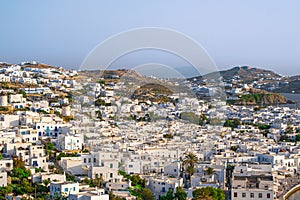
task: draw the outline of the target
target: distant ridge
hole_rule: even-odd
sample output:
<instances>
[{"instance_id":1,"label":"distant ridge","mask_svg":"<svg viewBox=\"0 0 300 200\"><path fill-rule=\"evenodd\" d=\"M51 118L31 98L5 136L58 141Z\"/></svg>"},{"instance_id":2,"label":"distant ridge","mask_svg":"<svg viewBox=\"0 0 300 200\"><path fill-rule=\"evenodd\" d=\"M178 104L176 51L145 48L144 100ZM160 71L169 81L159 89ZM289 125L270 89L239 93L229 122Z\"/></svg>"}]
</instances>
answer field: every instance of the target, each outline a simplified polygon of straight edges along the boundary
<instances>
[{"instance_id":1,"label":"distant ridge","mask_svg":"<svg viewBox=\"0 0 300 200\"><path fill-rule=\"evenodd\" d=\"M237 66L230 69L210 73L202 76L198 76L187 79L193 82L206 82L214 79L219 78L223 79L223 81L227 82L243 84L253 84L253 83L261 85L260 89L266 90L270 92L281 93L300 93L300 75L288 76L282 76L270 70L263 69L249 66Z\"/></svg>"},{"instance_id":2,"label":"distant ridge","mask_svg":"<svg viewBox=\"0 0 300 200\"><path fill-rule=\"evenodd\" d=\"M205 78L216 77L217 73L220 73L224 80L234 79L232 78L240 79L246 81L253 81L258 80L263 77L266 78L281 78L282 76L270 70L267 70L253 67L249 66L237 66L227 70L223 70L218 72L214 72L207 74L203 76Z\"/></svg>"},{"instance_id":3,"label":"distant ridge","mask_svg":"<svg viewBox=\"0 0 300 200\"><path fill-rule=\"evenodd\" d=\"M47 69L47 68L54 69L58 69L59 67L52 66L47 64L41 63L36 63L32 64L28 62L29 63L24 63L20 64L22 63L16 64L19 65L23 68L30 67L30 68L34 68ZM0 68L6 67L14 65L15 64L12 64L4 62L0 62Z\"/></svg>"}]
</instances>

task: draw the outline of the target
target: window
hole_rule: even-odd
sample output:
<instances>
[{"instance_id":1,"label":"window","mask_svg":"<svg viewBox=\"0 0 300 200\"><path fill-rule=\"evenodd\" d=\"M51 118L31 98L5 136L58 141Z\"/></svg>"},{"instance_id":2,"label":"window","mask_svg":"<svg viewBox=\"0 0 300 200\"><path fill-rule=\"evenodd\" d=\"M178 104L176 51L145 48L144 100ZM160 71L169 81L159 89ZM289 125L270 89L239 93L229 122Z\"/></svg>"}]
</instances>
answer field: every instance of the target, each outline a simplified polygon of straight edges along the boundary
<instances>
[{"instance_id":1,"label":"window","mask_svg":"<svg viewBox=\"0 0 300 200\"><path fill-rule=\"evenodd\" d=\"M88 162L91 163L91 158L88 158Z\"/></svg>"},{"instance_id":2,"label":"window","mask_svg":"<svg viewBox=\"0 0 300 200\"><path fill-rule=\"evenodd\" d=\"M242 193L242 197L246 197L246 193Z\"/></svg>"},{"instance_id":3,"label":"window","mask_svg":"<svg viewBox=\"0 0 300 200\"><path fill-rule=\"evenodd\" d=\"M113 168L113 163L110 163L110 168Z\"/></svg>"},{"instance_id":4,"label":"window","mask_svg":"<svg viewBox=\"0 0 300 200\"><path fill-rule=\"evenodd\" d=\"M64 191L67 192L68 192L68 188L65 188Z\"/></svg>"},{"instance_id":5,"label":"window","mask_svg":"<svg viewBox=\"0 0 300 200\"><path fill-rule=\"evenodd\" d=\"M110 178L113 178L113 173L110 173Z\"/></svg>"},{"instance_id":6,"label":"window","mask_svg":"<svg viewBox=\"0 0 300 200\"><path fill-rule=\"evenodd\" d=\"M84 163L86 163L86 158L84 158Z\"/></svg>"},{"instance_id":7,"label":"window","mask_svg":"<svg viewBox=\"0 0 300 200\"><path fill-rule=\"evenodd\" d=\"M77 190L76 189L76 187L73 187L73 191Z\"/></svg>"},{"instance_id":8,"label":"window","mask_svg":"<svg viewBox=\"0 0 300 200\"><path fill-rule=\"evenodd\" d=\"M270 193L267 193L267 198L271 198L271 197Z\"/></svg>"},{"instance_id":9,"label":"window","mask_svg":"<svg viewBox=\"0 0 300 200\"><path fill-rule=\"evenodd\" d=\"M237 192L234 192L234 197L237 197Z\"/></svg>"},{"instance_id":10,"label":"window","mask_svg":"<svg viewBox=\"0 0 300 200\"><path fill-rule=\"evenodd\" d=\"M250 198L254 198L254 193L250 193Z\"/></svg>"},{"instance_id":11,"label":"window","mask_svg":"<svg viewBox=\"0 0 300 200\"><path fill-rule=\"evenodd\" d=\"M96 158L94 158L94 164L96 162Z\"/></svg>"},{"instance_id":12,"label":"window","mask_svg":"<svg viewBox=\"0 0 300 200\"><path fill-rule=\"evenodd\" d=\"M129 165L129 168L133 168L133 165Z\"/></svg>"},{"instance_id":13,"label":"window","mask_svg":"<svg viewBox=\"0 0 300 200\"><path fill-rule=\"evenodd\" d=\"M258 197L259 195L259 198L262 198L262 193L259 193Z\"/></svg>"}]
</instances>

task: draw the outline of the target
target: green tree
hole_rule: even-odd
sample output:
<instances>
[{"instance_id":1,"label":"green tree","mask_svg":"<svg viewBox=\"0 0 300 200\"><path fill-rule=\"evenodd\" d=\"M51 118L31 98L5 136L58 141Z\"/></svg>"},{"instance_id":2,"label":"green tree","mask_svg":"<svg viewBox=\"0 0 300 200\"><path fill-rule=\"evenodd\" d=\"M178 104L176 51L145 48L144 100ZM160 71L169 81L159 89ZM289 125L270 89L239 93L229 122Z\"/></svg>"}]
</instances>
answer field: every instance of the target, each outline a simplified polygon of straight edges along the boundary
<instances>
[{"instance_id":1,"label":"green tree","mask_svg":"<svg viewBox=\"0 0 300 200\"><path fill-rule=\"evenodd\" d=\"M238 147L236 146L231 146L230 149L231 150L235 152L237 151Z\"/></svg>"},{"instance_id":2,"label":"green tree","mask_svg":"<svg viewBox=\"0 0 300 200\"><path fill-rule=\"evenodd\" d=\"M177 187L175 194L175 199L178 200L186 200L187 196L187 195L183 188L181 187Z\"/></svg>"},{"instance_id":3,"label":"green tree","mask_svg":"<svg viewBox=\"0 0 300 200\"><path fill-rule=\"evenodd\" d=\"M27 98L27 95L25 91L21 90L19 90L19 94L22 94L24 98Z\"/></svg>"},{"instance_id":4,"label":"green tree","mask_svg":"<svg viewBox=\"0 0 300 200\"><path fill-rule=\"evenodd\" d=\"M13 191L13 187L12 189L11 185L7 185L6 187L0 187L0 196L4 198L2 199L6 199L4 197L7 195L12 193Z\"/></svg>"},{"instance_id":5,"label":"green tree","mask_svg":"<svg viewBox=\"0 0 300 200\"><path fill-rule=\"evenodd\" d=\"M19 184L12 184L13 190L14 193L18 195L28 194L32 194L34 192L34 188L32 187L30 182L29 182L27 178L23 178L23 180L22 178L20 182L19 180Z\"/></svg>"},{"instance_id":6,"label":"green tree","mask_svg":"<svg viewBox=\"0 0 300 200\"><path fill-rule=\"evenodd\" d=\"M36 173L43 172L43 169L39 167L40 168L35 168L35 171Z\"/></svg>"},{"instance_id":7,"label":"green tree","mask_svg":"<svg viewBox=\"0 0 300 200\"><path fill-rule=\"evenodd\" d=\"M47 142L45 145L45 149L48 150L52 151L53 149L54 151L54 144L51 142Z\"/></svg>"},{"instance_id":8,"label":"green tree","mask_svg":"<svg viewBox=\"0 0 300 200\"><path fill-rule=\"evenodd\" d=\"M267 124L259 124L258 127L260 130L265 130L270 129L271 126Z\"/></svg>"},{"instance_id":9,"label":"green tree","mask_svg":"<svg viewBox=\"0 0 300 200\"><path fill-rule=\"evenodd\" d=\"M21 158L15 157L17 158L13 158L13 166L14 168L18 168L25 167L25 160L24 162Z\"/></svg>"},{"instance_id":10,"label":"green tree","mask_svg":"<svg viewBox=\"0 0 300 200\"><path fill-rule=\"evenodd\" d=\"M173 190L170 189L167 193L167 194L160 197L160 200L174 200L175 198L173 194Z\"/></svg>"},{"instance_id":11,"label":"green tree","mask_svg":"<svg viewBox=\"0 0 300 200\"><path fill-rule=\"evenodd\" d=\"M163 138L169 139L173 139L173 135L169 133L165 134L164 133Z\"/></svg>"},{"instance_id":12,"label":"green tree","mask_svg":"<svg viewBox=\"0 0 300 200\"><path fill-rule=\"evenodd\" d=\"M100 187L101 188L103 183L103 179L101 175L99 178L96 178L92 180L92 187L98 187L99 188Z\"/></svg>"},{"instance_id":13,"label":"green tree","mask_svg":"<svg viewBox=\"0 0 300 200\"><path fill-rule=\"evenodd\" d=\"M231 128L233 131L235 127L236 129L241 123L238 119L234 118L235 119L227 119L224 124L224 127L231 127Z\"/></svg>"},{"instance_id":14,"label":"green tree","mask_svg":"<svg viewBox=\"0 0 300 200\"><path fill-rule=\"evenodd\" d=\"M218 187L218 189L211 187L206 187L204 188L200 188L193 191L193 200L225 200L225 196L224 192L220 189Z\"/></svg>"},{"instance_id":15,"label":"green tree","mask_svg":"<svg viewBox=\"0 0 300 200\"><path fill-rule=\"evenodd\" d=\"M17 168L13 168L13 170L12 170L10 175L13 179L13 177L20 179L18 180L29 179L27 178L31 175L31 171L26 169L25 167L15 167Z\"/></svg>"},{"instance_id":16,"label":"green tree","mask_svg":"<svg viewBox=\"0 0 300 200\"><path fill-rule=\"evenodd\" d=\"M95 106L100 107L101 106L105 106L106 105L105 100L99 99L98 98L95 102Z\"/></svg>"},{"instance_id":17,"label":"green tree","mask_svg":"<svg viewBox=\"0 0 300 200\"><path fill-rule=\"evenodd\" d=\"M95 112L98 119L102 119L102 114L100 110L98 110Z\"/></svg>"},{"instance_id":18,"label":"green tree","mask_svg":"<svg viewBox=\"0 0 300 200\"><path fill-rule=\"evenodd\" d=\"M199 123L200 125L204 125L204 124L209 122L209 121L206 115L205 114L201 114L199 117Z\"/></svg>"},{"instance_id":19,"label":"green tree","mask_svg":"<svg viewBox=\"0 0 300 200\"><path fill-rule=\"evenodd\" d=\"M66 179L67 181L76 182L76 177L73 175L69 175L67 172L66 174Z\"/></svg>"},{"instance_id":20,"label":"green tree","mask_svg":"<svg viewBox=\"0 0 300 200\"><path fill-rule=\"evenodd\" d=\"M150 189L146 188L143 188L141 192L141 196L142 200L154 200L154 196Z\"/></svg>"},{"instance_id":21,"label":"green tree","mask_svg":"<svg viewBox=\"0 0 300 200\"><path fill-rule=\"evenodd\" d=\"M135 174L131 176L130 179L132 181L132 185L135 186L140 185L138 186L145 187L145 179L142 179L139 175Z\"/></svg>"}]
</instances>

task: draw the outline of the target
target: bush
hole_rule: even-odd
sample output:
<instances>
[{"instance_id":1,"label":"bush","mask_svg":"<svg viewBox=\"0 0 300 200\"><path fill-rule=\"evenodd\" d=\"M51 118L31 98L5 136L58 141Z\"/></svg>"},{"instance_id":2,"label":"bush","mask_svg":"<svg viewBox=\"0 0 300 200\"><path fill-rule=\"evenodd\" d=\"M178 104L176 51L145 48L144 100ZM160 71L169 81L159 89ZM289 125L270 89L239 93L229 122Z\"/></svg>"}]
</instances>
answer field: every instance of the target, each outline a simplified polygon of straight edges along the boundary
<instances>
[{"instance_id":1,"label":"bush","mask_svg":"<svg viewBox=\"0 0 300 200\"><path fill-rule=\"evenodd\" d=\"M233 129L239 127L237 126L241 124L241 123L238 119L234 118L236 119L229 119L225 121L224 126L225 127L231 127L232 131Z\"/></svg>"},{"instance_id":2,"label":"bush","mask_svg":"<svg viewBox=\"0 0 300 200\"><path fill-rule=\"evenodd\" d=\"M224 192L220 189L218 187L218 189L211 187L207 187L203 188L197 189L193 191L193 200L207 199L220 200L225 200L225 196Z\"/></svg>"}]
</instances>

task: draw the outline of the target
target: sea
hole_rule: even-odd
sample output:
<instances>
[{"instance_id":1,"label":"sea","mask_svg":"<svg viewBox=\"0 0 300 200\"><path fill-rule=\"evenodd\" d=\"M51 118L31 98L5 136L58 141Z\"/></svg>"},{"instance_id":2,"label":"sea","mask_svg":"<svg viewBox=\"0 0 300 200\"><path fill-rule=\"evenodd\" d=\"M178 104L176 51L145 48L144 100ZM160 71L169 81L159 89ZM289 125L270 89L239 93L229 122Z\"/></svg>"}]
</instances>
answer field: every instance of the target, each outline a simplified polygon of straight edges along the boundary
<instances>
[{"instance_id":1,"label":"sea","mask_svg":"<svg viewBox=\"0 0 300 200\"><path fill-rule=\"evenodd\" d=\"M300 94L286 93L281 93L286 99L291 100L295 102L294 104L284 104L279 106L283 106L285 107L287 106L291 108L296 108L300 109Z\"/></svg>"},{"instance_id":2,"label":"sea","mask_svg":"<svg viewBox=\"0 0 300 200\"><path fill-rule=\"evenodd\" d=\"M286 93L281 93L284 97L290 100L297 102L299 105L300 103L300 94Z\"/></svg>"}]
</instances>

